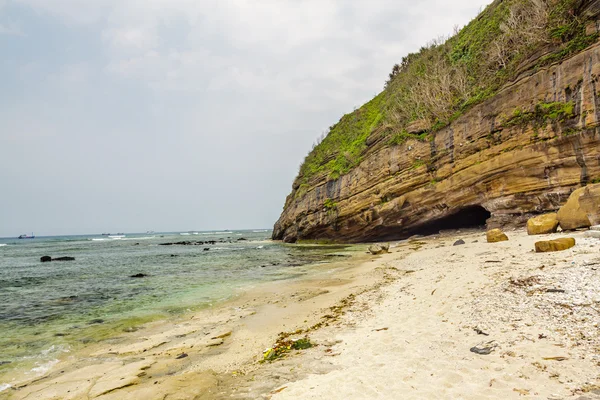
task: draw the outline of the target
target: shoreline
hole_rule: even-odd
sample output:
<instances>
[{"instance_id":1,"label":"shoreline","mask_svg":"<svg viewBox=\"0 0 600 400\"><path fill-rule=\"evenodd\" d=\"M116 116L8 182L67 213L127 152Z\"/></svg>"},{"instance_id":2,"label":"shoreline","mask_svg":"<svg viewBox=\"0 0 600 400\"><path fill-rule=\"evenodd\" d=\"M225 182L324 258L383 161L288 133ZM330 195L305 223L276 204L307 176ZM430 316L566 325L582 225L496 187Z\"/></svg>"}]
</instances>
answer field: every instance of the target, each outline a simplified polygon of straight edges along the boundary
<instances>
[{"instance_id":1,"label":"shoreline","mask_svg":"<svg viewBox=\"0 0 600 400\"><path fill-rule=\"evenodd\" d=\"M305 323L315 318L312 314L325 305L332 304L356 285L352 278L356 271L355 266L369 257L357 251L353 255L335 260L299 267L302 277L254 284L232 298L213 306L178 317L150 322L142 325L140 330L123 333L100 343L91 344L67 356L42 376L22 381L0 393L0 398L20 399L25 398L86 398L100 395L104 398L113 393L123 395L123 386L142 390L147 385L153 389L157 387L144 376L156 378L168 393L171 389L171 381L183 377L193 382L198 376L222 374L241 369L248 365L252 368L266 347L270 346L281 329ZM98 372L106 368L114 370L115 376L127 375L124 382L116 377L104 379L100 394L87 384L103 378ZM130 365L140 360L137 370ZM195 383L192 390L203 391ZM119 388L114 388L112 384L104 385L110 380ZM136 398L150 398L145 394L141 394ZM206 389L211 390L208 382Z\"/></svg>"},{"instance_id":2,"label":"shoreline","mask_svg":"<svg viewBox=\"0 0 600 400\"><path fill-rule=\"evenodd\" d=\"M566 236L562 234L529 236L521 230L507 231L509 242L485 243L485 231L457 231L400 242L382 256L363 255L316 266L309 275L290 281L264 283L217 307L202 311L176 323L165 321L148 324L144 329L89 348L77 358L58 364L51 372L21 388L4 391L12 399L98 398L103 399L208 399L387 398L401 392L403 398L575 398L584 393L589 396L600 388L600 324L600 257L597 239L586 238L580 231L569 235L578 239L577 247L557 253L532 253L533 241ZM273 346L281 332L292 332L290 339L308 337L315 347L292 352L273 362L259 363L264 350ZM469 349L487 344L492 349L489 355L476 354ZM457 239L465 239L466 245L452 246Z\"/></svg>"}]
</instances>

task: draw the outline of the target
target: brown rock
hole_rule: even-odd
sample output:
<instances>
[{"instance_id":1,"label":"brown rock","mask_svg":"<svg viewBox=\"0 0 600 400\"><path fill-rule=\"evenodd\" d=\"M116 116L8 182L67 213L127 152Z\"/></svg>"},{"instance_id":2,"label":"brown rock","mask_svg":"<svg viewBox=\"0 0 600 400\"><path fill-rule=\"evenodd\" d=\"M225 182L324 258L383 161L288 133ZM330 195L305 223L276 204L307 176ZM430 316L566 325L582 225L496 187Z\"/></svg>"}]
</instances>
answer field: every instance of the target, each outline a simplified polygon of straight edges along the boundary
<instances>
[{"instance_id":1,"label":"brown rock","mask_svg":"<svg viewBox=\"0 0 600 400\"><path fill-rule=\"evenodd\" d=\"M498 242L505 241L509 240L505 233L503 232L499 229L493 229L488 231L487 231L486 235L488 244L489 243L493 243Z\"/></svg>"},{"instance_id":2,"label":"brown rock","mask_svg":"<svg viewBox=\"0 0 600 400\"><path fill-rule=\"evenodd\" d=\"M374 244L370 246L369 247L368 249L371 254L375 255L387 253L389 248L389 245Z\"/></svg>"},{"instance_id":3,"label":"brown rock","mask_svg":"<svg viewBox=\"0 0 600 400\"><path fill-rule=\"evenodd\" d=\"M401 239L417 234L437 233L440 229L456 229L462 224L483 225L493 228L516 225L523 226L531 216L556 210L566 202L570 193L581 185L582 175L592 180L600 178L600 153L600 136L597 132L600 128L600 106L592 76L600 76L600 62L589 63L600 58L600 43L596 43L559 63L524 74L489 98L467 110L446 127L439 129L427 141L411 140L391 147L388 140L373 141L360 155L360 163L340 176L332 175L327 168L305 180L300 175L297 181L303 183L288 196L283 212L274 227L273 238L289 241L320 238L348 242L372 242ZM571 98L573 87L582 87L572 117L539 126L534 123L511 123L506 119L517 110L532 112L535 106L553 98ZM335 213L322 209L323 201L335 197L337 207ZM480 207L492 215L472 218L473 207ZM560 76L560 85L554 78Z\"/></svg>"},{"instance_id":4,"label":"brown rock","mask_svg":"<svg viewBox=\"0 0 600 400\"><path fill-rule=\"evenodd\" d=\"M585 211L581 209L579 199L584 192L585 188L580 188L572 192L567 201L558 211L557 216L561 229L566 230L572 230L580 228L586 228L592 225Z\"/></svg>"},{"instance_id":5,"label":"brown rock","mask_svg":"<svg viewBox=\"0 0 600 400\"><path fill-rule=\"evenodd\" d=\"M527 231L529 235L535 235L553 233L557 231L558 226L557 213L550 213L530 218L527 222Z\"/></svg>"},{"instance_id":6,"label":"brown rock","mask_svg":"<svg viewBox=\"0 0 600 400\"><path fill-rule=\"evenodd\" d=\"M582 194L579 198L579 204L582 211L585 212L589 220L592 225L596 225L600 224L600 184L593 184L585 187Z\"/></svg>"},{"instance_id":7,"label":"brown rock","mask_svg":"<svg viewBox=\"0 0 600 400\"><path fill-rule=\"evenodd\" d=\"M422 133L430 129L431 125L427 120L423 119L419 119L410 123L406 126L406 131L410 134L417 134Z\"/></svg>"},{"instance_id":8,"label":"brown rock","mask_svg":"<svg viewBox=\"0 0 600 400\"><path fill-rule=\"evenodd\" d=\"M553 240L545 241L540 241L535 243L535 248L536 252L549 252L560 251L568 249L576 245L574 238L561 238Z\"/></svg>"}]
</instances>

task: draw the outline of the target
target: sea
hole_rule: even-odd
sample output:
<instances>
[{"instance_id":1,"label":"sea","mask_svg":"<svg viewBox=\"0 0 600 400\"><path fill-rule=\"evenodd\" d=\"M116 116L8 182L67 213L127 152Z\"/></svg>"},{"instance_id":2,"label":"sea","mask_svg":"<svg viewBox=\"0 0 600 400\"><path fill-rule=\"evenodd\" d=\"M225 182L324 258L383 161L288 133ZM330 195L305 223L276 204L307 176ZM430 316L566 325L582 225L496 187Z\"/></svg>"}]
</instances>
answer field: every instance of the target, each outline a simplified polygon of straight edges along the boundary
<instances>
[{"instance_id":1,"label":"sea","mask_svg":"<svg viewBox=\"0 0 600 400\"><path fill-rule=\"evenodd\" d=\"M224 302L259 283L296 279L308 273L311 267L351 255L357 249L347 246L317 245L291 245L270 241L271 230L233 230L227 231L159 233L38 237L31 239L0 238L0 392L10 388L16 375L41 376L63 357L83 346L109 339L121 333L134 330L142 324L156 320L173 318ZM75 257L73 261L40 262L42 256L59 257Z\"/></svg>"}]
</instances>

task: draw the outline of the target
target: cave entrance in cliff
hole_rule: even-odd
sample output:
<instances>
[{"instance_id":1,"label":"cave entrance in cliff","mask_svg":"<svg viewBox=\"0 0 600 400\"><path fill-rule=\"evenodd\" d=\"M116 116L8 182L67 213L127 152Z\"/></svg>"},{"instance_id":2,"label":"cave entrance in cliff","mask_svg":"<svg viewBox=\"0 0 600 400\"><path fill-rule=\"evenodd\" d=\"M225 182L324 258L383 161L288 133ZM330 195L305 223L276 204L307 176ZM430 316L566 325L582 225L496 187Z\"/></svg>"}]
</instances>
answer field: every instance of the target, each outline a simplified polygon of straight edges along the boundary
<instances>
[{"instance_id":1,"label":"cave entrance in cliff","mask_svg":"<svg viewBox=\"0 0 600 400\"><path fill-rule=\"evenodd\" d=\"M491 218L491 213L481 206L476 205L462 208L447 216L436 220L430 221L414 229L411 234L429 235L436 234L443 230L450 230L485 227L487 219Z\"/></svg>"}]
</instances>

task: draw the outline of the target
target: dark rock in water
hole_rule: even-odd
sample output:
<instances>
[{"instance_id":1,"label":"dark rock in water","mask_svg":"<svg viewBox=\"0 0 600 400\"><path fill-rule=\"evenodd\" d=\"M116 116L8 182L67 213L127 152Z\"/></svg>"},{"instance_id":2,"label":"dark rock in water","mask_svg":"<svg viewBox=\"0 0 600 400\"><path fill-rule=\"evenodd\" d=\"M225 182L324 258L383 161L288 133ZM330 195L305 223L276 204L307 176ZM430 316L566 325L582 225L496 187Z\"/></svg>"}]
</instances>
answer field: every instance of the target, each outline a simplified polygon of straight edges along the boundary
<instances>
[{"instance_id":1,"label":"dark rock in water","mask_svg":"<svg viewBox=\"0 0 600 400\"><path fill-rule=\"evenodd\" d=\"M134 245L140 245L140 243L134 243Z\"/></svg>"},{"instance_id":2,"label":"dark rock in water","mask_svg":"<svg viewBox=\"0 0 600 400\"><path fill-rule=\"evenodd\" d=\"M188 354L186 353L182 353L180 354L175 358L178 359L182 359L188 357Z\"/></svg>"},{"instance_id":3,"label":"dark rock in water","mask_svg":"<svg viewBox=\"0 0 600 400\"><path fill-rule=\"evenodd\" d=\"M465 243L465 241L461 239L457 240L453 245L453 246L464 245Z\"/></svg>"},{"instance_id":4,"label":"dark rock in water","mask_svg":"<svg viewBox=\"0 0 600 400\"><path fill-rule=\"evenodd\" d=\"M175 243L162 243L158 245L165 246L170 246L174 244Z\"/></svg>"},{"instance_id":5,"label":"dark rock in water","mask_svg":"<svg viewBox=\"0 0 600 400\"><path fill-rule=\"evenodd\" d=\"M176 255L175 254L171 254L170 257L176 257Z\"/></svg>"},{"instance_id":6,"label":"dark rock in water","mask_svg":"<svg viewBox=\"0 0 600 400\"><path fill-rule=\"evenodd\" d=\"M57 258L53 258L52 261L73 261L76 259L73 257L59 257Z\"/></svg>"},{"instance_id":7,"label":"dark rock in water","mask_svg":"<svg viewBox=\"0 0 600 400\"><path fill-rule=\"evenodd\" d=\"M236 240L241 241L245 241L248 239L243 238L239 238Z\"/></svg>"},{"instance_id":8,"label":"dark rock in water","mask_svg":"<svg viewBox=\"0 0 600 400\"><path fill-rule=\"evenodd\" d=\"M40 259L41 262L48 262L52 261L52 258L49 256L42 256Z\"/></svg>"},{"instance_id":9,"label":"dark rock in water","mask_svg":"<svg viewBox=\"0 0 600 400\"><path fill-rule=\"evenodd\" d=\"M0 361L0 366L4 365L9 364L12 362L10 361Z\"/></svg>"},{"instance_id":10,"label":"dark rock in water","mask_svg":"<svg viewBox=\"0 0 600 400\"><path fill-rule=\"evenodd\" d=\"M211 249L209 248L204 248L203 251L208 251Z\"/></svg>"},{"instance_id":11,"label":"dark rock in water","mask_svg":"<svg viewBox=\"0 0 600 400\"><path fill-rule=\"evenodd\" d=\"M70 296L67 296L59 298L56 301L60 303L67 303L72 302L78 299L78 296L74 295Z\"/></svg>"},{"instance_id":12,"label":"dark rock in water","mask_svg":"<svg viewBox=\"0 0 600 400\"><path fill-rule=\"evenodd\" d=\"M147 274L139 273L137 274L131 275L130 278L141 278L148 277L148 275Z\"/></svg>"},{"instance_id":13,"label":"dark rock in water","mask_svg":"<svg viewBox=\"0 0 600 400\"><path fill-rule=\"evenodd\" d=\"M64 333L63 333L55 333L54 336L57 337L63 337L68 335Z\"/></svg>"},{"instance_id":14,"label":"dark rock in water","mask_svg":"<svg viewBox=\"0 0 600 400\"><path fill-rule=\"evenodd\" d=\"M104 320L102 319L94 319L90 321L89 320L88 325L96 324L100 324L104 323Z\"/></svg>"}]
</instances>

